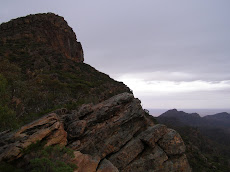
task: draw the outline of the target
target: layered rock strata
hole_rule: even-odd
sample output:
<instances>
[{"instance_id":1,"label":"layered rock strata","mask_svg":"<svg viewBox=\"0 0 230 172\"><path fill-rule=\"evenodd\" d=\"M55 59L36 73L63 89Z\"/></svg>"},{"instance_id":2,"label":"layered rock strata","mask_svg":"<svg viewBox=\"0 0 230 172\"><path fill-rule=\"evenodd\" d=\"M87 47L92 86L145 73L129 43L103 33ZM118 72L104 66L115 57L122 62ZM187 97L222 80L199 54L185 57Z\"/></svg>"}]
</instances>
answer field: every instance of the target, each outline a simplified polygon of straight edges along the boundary
<instances>
[{"instance_id":1,"label":"layered rock strata","mask_svg":"<svg viewBox=\"0 0 230 172\"><path fill-rule=\"evenodd\" d=\"M175 130L169 129L164 125L155 123L142 108L138 99L134 98L132 94L124 93L113 97L105 101L95 105L90 104L82 105L79 109L69 112L66 110L58 110L34 122L23 127L15 133L1 133L0 138L1 142L0 146L0 160L5 161L12 161L20 157L23 158L23 154L15 153L19 147L25 147L38 140L46 140L48 145L59 144L65 145L75 151L75 157L72 161L79 167L76 171L80 172L93 171L108 172L106 171L115 172L120 171L129 172L133 171L137 172L152 171L184 171L186 172L191 170L185 155L185 146L180 136Z\"/></svg>"}]
</instances>

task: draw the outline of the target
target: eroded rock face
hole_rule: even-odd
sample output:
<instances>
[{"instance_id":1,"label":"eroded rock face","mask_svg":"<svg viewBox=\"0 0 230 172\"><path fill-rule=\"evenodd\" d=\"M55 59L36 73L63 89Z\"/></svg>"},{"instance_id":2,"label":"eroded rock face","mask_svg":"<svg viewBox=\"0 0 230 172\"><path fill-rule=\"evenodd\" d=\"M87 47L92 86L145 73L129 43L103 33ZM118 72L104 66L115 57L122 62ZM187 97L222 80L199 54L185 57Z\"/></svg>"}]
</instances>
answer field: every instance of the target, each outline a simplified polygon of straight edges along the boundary
<instances>
[{"instance_id":1,"label":"eroded rock face","mask_svg":"<svg viewBox=\"0 0 230 172\"><path fill-rule=\"evenodd\" d=\"M46 141L46 146L54 145L59 144L63 146L67 145L67 134L65 130L64 129L63 123L60 122L60 118L55 113L51 113L51 114L45 116L29 124L24 126L15 133L1 133L0 136L0 161L12 161L21 157L23 154L22 150L26 148L32 144L45 139Z\"/></svg>"},{"instance_id":2,"label":"eroded rock face","mask_svg":"<svg viewBox=\"0 0 230 172\"><path fill-rule=\"evenodd\" d=\"M189 165L185 155L184 156L185 148L183 141L180 136L176 131L169 129L164 125L160 124L155 124L148 118L146 113L142 108L139 100L134 98L132 94L123 93L96 105L83 105L78 111L73 114L67 114L65 124L67 129L67 133L70 133L69 142L68 146L85 154L89 154L94 157L99 156L101 162L108 161L112 163L119 171L141 171L139 172L155 170L156 171L164 171L170 169L170 171L190 171ZM77 131L74 138L73 131ZM83 130L84 127L84 132L78 132Z\"/></svg>"},{"instance_id":3,"label":"eroded rock face","mask_svg":"<svg viewBox=\"0 0 230 172\"><path fill-rule=\"evenodd\" d=\"M0 26L0 39L4 45L7 41L11 41L24 40L31 39L39 43L45 44L47 45L47 49L50 48L54 49L56 51L60 51L67 58L72 60L76 62L83 62L84 60L83 50L80 42L77 42L76 36L71 27L70 28L64 18L59 16L52 13L48 13L46 14L41 14L29 15L25 17L18 18L6 23L2 23Z\"/></svg>"},{"instance_id":4,"label":"eroded rock face","mask_svg":"<svg viewBox=\"0 0 230 172\"><path fill-rule=\"evenodd\" d=\"M191 170L184 152L185 152L185 147L183 141L180 136L176 131L169 129L164 125L158 124L154 124L142 108L139 100L134 98L132 94L124 93L113 97L105 101L95 105L84 105L71 113L58 113L60 117L68 136L66 136L63 131L64 138L59 130L54 131L59 132L59 143L57 140L56 134L46 135L46 129L39 126L45 126L46 120L50 132L51 131L61 125L56 114L51 114L48 116L42 118L41 122L37 122L24 127L18 132L13 134L14 137L18 135L25 139L24 133L28 136L30 131L34 131L33 128L37 128L34 132L30 133L33 136L38 136L43 138L50 139L47 143L54 144L64 144L67 142L61 142L61 140L68 138L67 146L71 148L75 151L75 158L73 161L78 167L77 172L92 171L104 172L111 171L137 172L154 171L184 171L186 172ZM56 122L50 120L55 118ZM10 150L4 150L9 153ZM6 159L9 157L5 156L3 157ZM14 159L18 156L14 155Z\"/></svg>"}]
</instances>

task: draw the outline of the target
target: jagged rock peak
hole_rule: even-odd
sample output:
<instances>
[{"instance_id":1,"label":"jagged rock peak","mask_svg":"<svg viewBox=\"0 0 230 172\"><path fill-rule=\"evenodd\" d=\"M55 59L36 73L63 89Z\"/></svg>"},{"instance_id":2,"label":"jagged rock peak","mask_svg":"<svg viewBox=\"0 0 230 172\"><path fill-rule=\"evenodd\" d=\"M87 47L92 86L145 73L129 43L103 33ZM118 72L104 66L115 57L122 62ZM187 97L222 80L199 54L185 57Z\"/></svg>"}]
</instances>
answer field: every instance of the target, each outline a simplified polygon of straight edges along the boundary
<instances>
[{"instance_id":1,"label":"jagged rock peak","mask_svg":"<svg viewBox=\"0 0 230 172\"><path fill-rule=\"evenodd\" d=\"M30 39L40 43L44 43L47 47L60 52L67 58L72 60L76 62L84 62L84 57L83 50L80 42L78 42L75 34L72 29L64 19L64 18L55 14L51 13L43 13L41 14L36 14L18 18L2 24L0 26L0 40L3 44L9 40Z\"/></svg>"}]
</instances>

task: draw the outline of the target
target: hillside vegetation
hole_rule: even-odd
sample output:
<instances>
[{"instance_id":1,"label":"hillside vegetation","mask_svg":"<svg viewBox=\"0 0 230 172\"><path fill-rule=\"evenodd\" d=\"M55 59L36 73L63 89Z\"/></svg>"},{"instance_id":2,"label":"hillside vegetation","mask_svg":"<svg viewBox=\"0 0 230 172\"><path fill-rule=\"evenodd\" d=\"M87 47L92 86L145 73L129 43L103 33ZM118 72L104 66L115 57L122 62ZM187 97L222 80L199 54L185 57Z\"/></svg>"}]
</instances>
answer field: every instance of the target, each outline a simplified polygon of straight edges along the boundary
<instances>
[{"instance_id":1,"label":"hillside vegetation","mask_svg":"<svg viewBox=\"0 0 230 172\"><path fill-rule=\"evenodd\" d=\"M4 24L0 25L0 95L0 131L16 127L29 122L53 110L63 107L70 109L76 108L83 103L97 103L113 96L117 94L131 91L123 83L112 80L109 76L98 71L89 65L81 62L82 57L73 57L68 56L68 52L78 54L82 54L83 50L78 46L66 47L65 39L73 37L73 43L75 45L76 37L72 30L69 26L57 25L57 23L62 23L64 19L53 14L42 14L38 15L32 15L28 17L16 19ZM56 35L49 35L55 28Z\"/></svg>"},{"instance_id":2,"label":"hillside vegetation","mask_svg":"<svg viewBox=\"0 0 230 172\"><path fill-rule=\"evenodd\" d=\"M228 172L230 169L230 140L229 125L225 125L230 122L230 114L222 113L210 116L202 117L195 113L191 114L186 113L182 111L178 111L175 109L168 111L156 118L159 123L163 123L179 132L183 139L186 145L187 151L186 155L187 155L190 164L194 171L200 172L198 171Z\"/></svg>"}]
</instances>

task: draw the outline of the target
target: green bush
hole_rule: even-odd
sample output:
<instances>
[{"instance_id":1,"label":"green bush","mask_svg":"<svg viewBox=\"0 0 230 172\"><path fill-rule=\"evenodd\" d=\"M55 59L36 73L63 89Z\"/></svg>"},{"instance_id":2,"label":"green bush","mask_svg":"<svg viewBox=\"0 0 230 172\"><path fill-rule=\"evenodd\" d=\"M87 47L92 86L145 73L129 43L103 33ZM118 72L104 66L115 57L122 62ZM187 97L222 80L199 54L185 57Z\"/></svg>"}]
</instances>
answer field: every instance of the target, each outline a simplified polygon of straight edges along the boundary
<instances>
[{"instance_id":1,"label":"green bush","mask_svg":"<svg viewBox=\"0 0 230 172\"><path fill-rule=\"evenodd\" d=\"M75 157L74 156L73 150L70 149L65 147L62 147L58 145L54 146L50 146L44 147L45 143L39 142L36 143L31 145L26 149L22 151L24 152L24 153L33 155L33 157L30 161L29 169L27 170L34 172L72 172L78 167L74 164L70 163L70 160Z\"/></svg>"},{"instance_id":2,"label":"green bush","mask_svg":"<svg viewBox=\"0 0 230 172\"><path fill-rule=\"evenodd\" d=\"M0 105L0 131L6 130L9 129L16 129L18 127L18 123L16 117L15 112L10 109L6 106L4 106Z\"/></svg>"},{"instance_id":3,"label":"green bush","mask_svg":"<svg viewBox=\"0 0 230 172\"><path fill-rule=\"evenodd\" d=\"M3 172L24 172L24 170L20 169L17 168L8 163L2 161L1 163L0 161L0 171Z\"/></svg>"},{"instance_id":4,"label":"green bush","mask_svg":"<svg viewBox=\"0 0 230 172\"><path fill-rule=\"evenodd\" d=\"M73 168L67 164L61 161L53 161L47 158L43 158L45 157L41 158L36 158L32 160L31 159L32 172L73 172Z\"/></svg>"},{"instance_id":5,"label":"green bush","mask_svg":"<svg viewBox=\"0 0 230 172\"><path fill-rule=\"evenodd\" d=\"M7 90L7 81L0 73L0 131L2 131L8 129L14 129L18 126L16 116L14 111L12 110L7 106L9 102L9 97Z\"/></svg>"},{"instance_id":6,"label":"green bush","mask_svg":"<svg viewBox=\"0 0 230 172\"><path fill-rule=\"evenodd\" d=\"M6 102L7 97L5 96L7 96L6 89L7 85L7 81L0 73L0 102L1 104Z\"/></svg>"}]
</instances>

